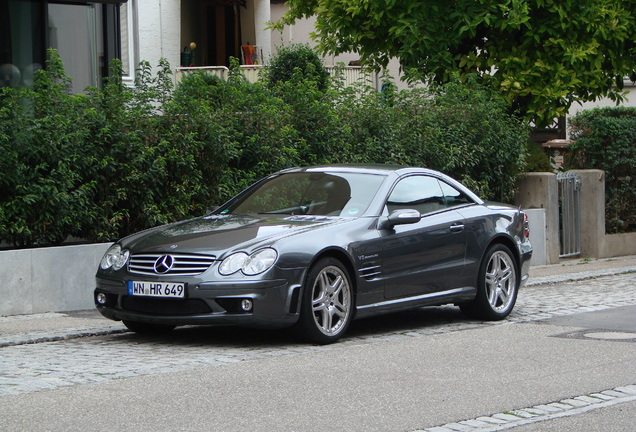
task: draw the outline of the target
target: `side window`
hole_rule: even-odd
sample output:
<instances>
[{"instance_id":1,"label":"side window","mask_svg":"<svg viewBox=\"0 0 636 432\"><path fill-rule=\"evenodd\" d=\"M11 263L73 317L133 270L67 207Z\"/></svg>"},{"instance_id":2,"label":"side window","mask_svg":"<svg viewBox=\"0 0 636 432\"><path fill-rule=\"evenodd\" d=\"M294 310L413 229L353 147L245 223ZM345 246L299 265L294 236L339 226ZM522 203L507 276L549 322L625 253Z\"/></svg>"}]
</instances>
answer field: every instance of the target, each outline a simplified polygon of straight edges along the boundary
<instances>
[{"instance_id":1,"label":"side window","mask_svg":"<svg viewBox=\"0 0 636 432\"><path fill-rule=\"evenodd\" d=\"M446 208L445 199L439 183L436 178L425 176L413 176L402 179L398 182L388 199L386 205L389 213L397 209L414 209L423 214L434 212Z\"/></svg>"},{"instance_id":2,"label":"side window","mask_svg":"<svg viewBox=\"0 0 636 432\"><path fill-rule=\"evenodd\" d=\"M473 201L462 193L453 187L442 181L439 181L443 193L445 201L447 207L454 207L472 203Z\"/></svg>"}]
</instances>

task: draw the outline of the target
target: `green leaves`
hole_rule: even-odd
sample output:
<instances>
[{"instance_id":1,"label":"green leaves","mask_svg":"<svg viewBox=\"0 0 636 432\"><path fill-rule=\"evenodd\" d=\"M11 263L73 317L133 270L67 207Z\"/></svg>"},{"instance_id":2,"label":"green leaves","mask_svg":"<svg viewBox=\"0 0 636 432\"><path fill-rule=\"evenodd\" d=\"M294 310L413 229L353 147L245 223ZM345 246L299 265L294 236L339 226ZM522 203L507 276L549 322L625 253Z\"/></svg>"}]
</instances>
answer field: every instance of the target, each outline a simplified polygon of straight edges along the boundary
<instances>
[{"instance_id":1,"label":"green leaves","mask_svg":"<svg viewBox=\"0 0 636 432\"><path fill-rule=\"evenodd\" d=\"M499 96L486 88L473 83L466 85L455 82L430 88L396 91L390 84L382 94L370 88L347 89L339 95L336 105L346 135L348 151L342 154L346 162L371 163L384 163L423 166L443 171L465 182L486 198L505 201L513 198L516 179L523 170L525 159L524 145L528 137L528 131L521 121L508 113L508 107ZM337 158L334 162L344 161Z\"/></svg>"},{"instance_id":2,"label":"green leaves","mask_svg":"<svg viewBox=\"0 0 636 432\"><path fill-rule=\"evenodd\" d=\"M46 70L37 71L33 88L3 89L0 98L0 159L0 239L18 246L61 244L70 236L103 242L153 225L189 216L195 208L200 211L205 205L193 206L192 199L200 190L195 159L182 152L176 143L159 139L165 132L167 124L157 113L157 108L170 99L172 83L167 63L163 62L158 73L153 76L149 66L143 64L136 89L132 90L121 84L118 61L112 64L112 78L107 80L103 89L88 89L89 96L68 94L70 79L66 76L58 54L51 49Z\"/></svg>"},{"instance_id":3,"label":"green leaves","mask_svg":"<svg viewBox=\"0 0 636 432\"><path fill-rule=\"evenodd\" d=\"M291 45L280 47L275 55L272 59L266 73L266 78L269 86L275 86L278 82L290 81L296 74L304 78L300 79L309 79L317 82L319 90L324 90L327 85L328 74L316 52L307 45L299 44L291 44Z\"/></svg>"},{"instance_id":4,"label":"green leaves","mask_svg":"<svg viewBox=\"0 0 636 432\"><path fill-rule=\"evenodd\" d=\"M494 92L469 80L468 86L455 82L443 86L400 91L387 78L382 93L367 85L369 79L345 88L341 70L325 81L320 68L302 47L290 56L291 73L283 79L247 83L235 63L227 82L199 72L185 76L176 88L172 88L168 64L162 62L156 74L147 62L141 64L135 89L124 86L119 79L120 63L113 62L111 76L101 89L91 88L87 97L67 94L68 81L52 53L52 68L39 72L37 87L0 90L0 240L19 246L59 244L71 236L94 241L107 241L156 225L201 215L212 205L220 204L254 181L277 170L293 166L353 162L416 165L440 169L471 185L486 198L510 200L516 177L523 168L527 131L518 119L508 114L508 105Z\"/></svg>"},{"instance_id":5,"label":"green leaves","mask_svg":"<svg viewBox=\"0 0 636 432\"><path fill-rule=\"evenodd\" d=\"M576 140L571 147L574 155L571 162L573 168L594 169L600 169L605 171L606 179L606 231L612 233L636 230L636 108L604 108L581 112L572 118L572 137Z\"/></svg>"},{"instance_id":6,"label":"green leaves","mask_svg":"<svg viewBox=\"0 0 636 432\"><path fill-rule=\"evenodd\" d=\"M91 134L82 121L82 110L87 106L88 98L81 96L67 96L65 92L70 82L65 75L57 53L50 51L47 71L37 71L33 89L7 90L0 100L0 111L3 115L1 120L0 147L3 163L0 185L0 203L2 219L0 223L0 238L18 245L31 245L40 243L59 244L69 235L79 234L81 222L75 215L91 220L90 202L95 189L95 182L84 176L89 173L90 148L84 146Z\"/></svg>"},{"instance_id":7,"label":"green leaves","mask_svg":"<svg viewBox=\"0 0 636 432\"><path fill-rule=\"evenodd\" d=\"M470 74L477 74L481 82L503 93L520 113L540 125L563 113L576 101L607 97L621 101L621 91L614 86L616 78L636 74L636 0L429 0L416 2L404 0L316 0L312 1L292 0L287 3L290 8L280 23L293 23L297 18L316 16L316 39L322 52L333 54L357 52L367 65L384 68L391 57L398 58L407 77L416 81L444 83L452 81L455 75L465 82Z\"/></svg>"}]
</instances>

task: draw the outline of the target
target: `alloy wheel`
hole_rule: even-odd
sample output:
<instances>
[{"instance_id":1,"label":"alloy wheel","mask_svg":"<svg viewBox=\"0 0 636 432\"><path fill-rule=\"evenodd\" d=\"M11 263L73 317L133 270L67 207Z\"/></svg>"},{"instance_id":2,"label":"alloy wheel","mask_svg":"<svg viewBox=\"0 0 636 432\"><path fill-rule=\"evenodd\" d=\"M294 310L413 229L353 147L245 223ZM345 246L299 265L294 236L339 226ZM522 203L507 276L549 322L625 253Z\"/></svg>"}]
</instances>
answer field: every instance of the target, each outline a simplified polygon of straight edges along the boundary
<instances>
[{"instance_id":1,"label":"alloy wheel","mask_svg":"<svg viewBox=\"0 0 636 432\"><path fill-rule=\"evenodd\" d=\"M315 280L312 290L312 310L313 318L317 328L325 335L330 336L334 336L341 332L348 321L349 314L351 313L351 288L347 278L341 269L335 266L327 266L320 271Z\"/></svg>"},{"instance_id":2,"label":"alloy wheel","mask_svg":"<svg viewBox=\"0 0 636 432\"><path fill-rule=\"evenodd\" d=\"M486 269L485 282L486 297L493 311L501 313L507 310L514 299L514 295L516 287L516 273L514 264L511 257L504 251L499 250L495 252L490 258Z\"/></svg>"}]
</instances>

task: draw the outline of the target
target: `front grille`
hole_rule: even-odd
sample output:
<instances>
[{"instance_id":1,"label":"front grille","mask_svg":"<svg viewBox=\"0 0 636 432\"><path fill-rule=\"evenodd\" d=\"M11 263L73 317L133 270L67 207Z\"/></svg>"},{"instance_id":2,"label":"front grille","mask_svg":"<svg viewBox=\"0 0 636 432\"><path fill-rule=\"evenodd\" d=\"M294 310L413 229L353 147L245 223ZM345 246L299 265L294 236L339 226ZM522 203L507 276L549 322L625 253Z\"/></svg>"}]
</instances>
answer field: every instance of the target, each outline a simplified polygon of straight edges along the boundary
<instances>
[{"instance_id":1,"label":"front grille","mask_svg":"<svg viewBox=\"0 0 636 432\"><path fill-rule=\"evenodd\" d=\"M185 254L160 254L155 253L151 254L136 254L131 256L128 266L128 271L131 273L144 275L177 276L192 276L201 274L209 268L216 259L214 256L207 255ZM161 258L164 263L170 263L169 269L164 265L156 265Z\"/></svg>"},{"instance_id":2,"label":"front grille","mask_svg":"<svg viewBox=\"0 0 636 432\"><path fill-rule=\"evenodd\" d=\"M194 315L207 314L212 312L209 306L201 299L191 299L181 300L167 299L145 298L130 296L124 296L122 300L122 309L151 315L172 316Z\"/></svg>"}]
</instances>

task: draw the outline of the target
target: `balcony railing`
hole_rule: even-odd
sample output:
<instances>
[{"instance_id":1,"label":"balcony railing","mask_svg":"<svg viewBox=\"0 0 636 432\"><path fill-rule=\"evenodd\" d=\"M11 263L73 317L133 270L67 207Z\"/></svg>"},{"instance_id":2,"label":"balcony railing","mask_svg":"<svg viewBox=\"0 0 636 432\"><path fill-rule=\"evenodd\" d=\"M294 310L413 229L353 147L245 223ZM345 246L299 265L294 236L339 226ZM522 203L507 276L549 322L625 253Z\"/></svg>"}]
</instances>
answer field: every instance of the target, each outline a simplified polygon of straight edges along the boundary
<instances>
[{"instance_id":1,"label":"balcony railing","mask_svg":"<svg viewBox=\"0 0 636 432\"><path fill-rule=\"evenodd\" d=\"M380 91L380 83L377 73L364 69L359 66L327 66L326 68L329 73L333 75L342 73L344 85L349 86L359 83L368 85ZM178 84L186 74L201 71L220 78L226 80L229 74L229 69L224 66L203 66L199 67L180 67L176 69L175 77ZM263 67L262 65L240 66L241 72L247 81L252 83L258 81L260 73Z\"/></svg>"}]
</instances>

